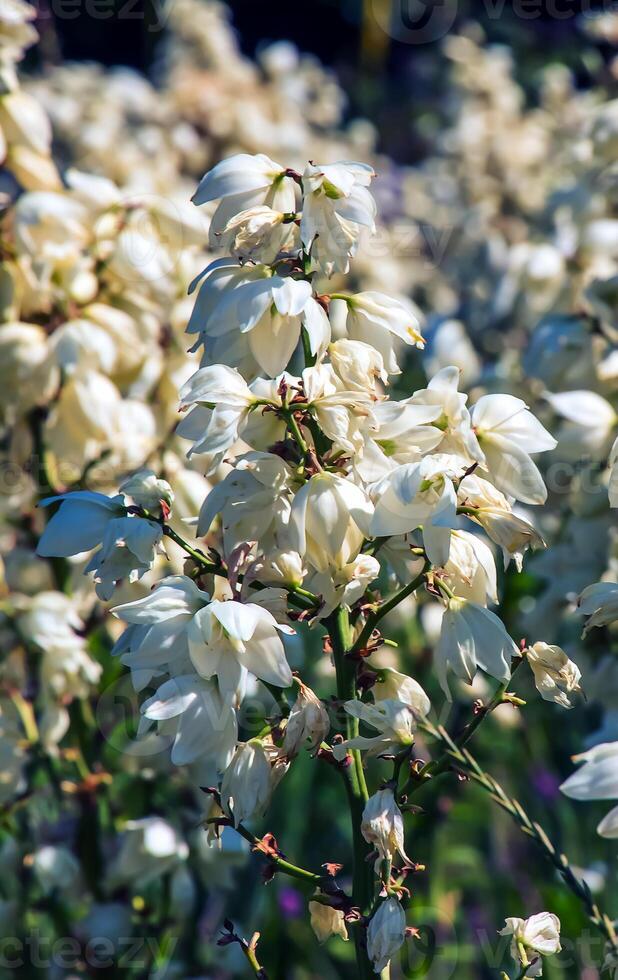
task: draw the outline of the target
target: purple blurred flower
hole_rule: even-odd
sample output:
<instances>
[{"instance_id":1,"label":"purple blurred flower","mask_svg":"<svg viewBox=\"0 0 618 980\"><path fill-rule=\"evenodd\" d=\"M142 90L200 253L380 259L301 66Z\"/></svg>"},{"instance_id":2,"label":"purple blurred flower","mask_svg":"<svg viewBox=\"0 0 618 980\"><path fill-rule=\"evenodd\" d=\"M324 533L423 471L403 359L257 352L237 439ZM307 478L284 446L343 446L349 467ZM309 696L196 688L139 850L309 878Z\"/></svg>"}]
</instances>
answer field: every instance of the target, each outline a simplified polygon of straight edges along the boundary
<instances>
[{"instance_id":1,"label":"purple blurred flower","mask_svg":"<svg viewBox=\"0 0 618 980\"><path fill-rule=\"evenodd\" d=\"M543 799L549 802L557 800L560 796L560 781L554 773L546 769L541 768L535 771L532 776L532 785Z\"/></svg>"},{"instance_id":2,"label":"purple blurred flower","mask_svg":"<svg viewBox=\"0 0 618 980\"><path fill-rule=\"evenodd\" d=\"M286 919L297 918L303 912L304 906L303 898L300 892L293 888L289 887L282 887L278 894L278 903L281 911Z\"/></svg>"}]
</instances>

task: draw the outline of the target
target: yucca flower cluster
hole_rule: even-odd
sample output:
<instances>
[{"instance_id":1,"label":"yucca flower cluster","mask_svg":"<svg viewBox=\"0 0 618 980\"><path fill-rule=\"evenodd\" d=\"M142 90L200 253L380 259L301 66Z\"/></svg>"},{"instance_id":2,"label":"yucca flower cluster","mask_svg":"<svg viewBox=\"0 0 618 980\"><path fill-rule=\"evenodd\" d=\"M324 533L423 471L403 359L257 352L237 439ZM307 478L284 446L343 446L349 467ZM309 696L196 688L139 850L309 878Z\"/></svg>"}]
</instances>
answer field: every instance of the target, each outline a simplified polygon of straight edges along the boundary
<instances>
[{"instance_id":1,"label":"yucca flower cluster","mask_svg":"<svg viewBox=\"0 0 618 980\"><path fill-rule=\"evenodd\" d=\"M53 901L59 920L78 914L80 940L149 915L152 894L172 930L198 906L200 889L215 895L236 887L229 874L247 844L265 863L265 876L290 875L309 889L306 912L318 942L354 940L358 975L378 974L416 942L415 876L433 873L415 833L415 791L446 771L480 785L544 851L606 941L607 970L618 971L616 928L547 836L478 764L466 745L486 716L522 735L525 702L510 688L513 670L521 671L557 713L587 699L606 710L561 790L575 800L618 800L618 675L611 647L618 619L613 509L618 503L617 477L615 156L618 114L606 76L580 91L566 69L545 66L535 108L527 105L508 49L488 46L475 28L444 39L450 93L424 165L405 169L374 153L375 131L365 120L342 124L343 93L329 72L285 43L266 46L256 64L242 55L220 5L179 0L170 9L171 32L157 88L134 72L64 64L21 83L15 65L37 37L29 4L7 0L0 12L0 150L3 160L0 380L3 546L1 627L5 649L0 690L0 804L9 836L0 840L6 875L0 907L8 936L14 914ZM350 812L351 848L315 842L325 864L315 867L254 827L272 818L304 765L334 777ZM508 919L504 930L519 977L541 975L544 956L560 952L560 923L550 911ZM140 709L135 739L111 762L99 735L110 698L116 725L123 700L112 693L125 680ZM428 667L419 684L416 661L390 637L403 624L422 630ZM260 977L259 949L226 926L220 944L237 944ZM183 948L168 957L175 977L200 970ZM598 825L602 836L618 835L615 806ZM319 789L306 816L324 815ZM461 728L458 716L474 698L470 720ZM593 23L607 37L610 15ZM577 643L583 614L587 647Z\"/></svg>"},{"instance_id":2,"label":"yucca flower cluster","mask_svg":"<svg viewBox=\"0 0 618 980\"><path fill-rule=\"evenodd\" d=\"M479 669L505 689L521 652L488 604L497 599L495 558L479 529L519 566L526 548L542 543L533 526L513 513L513 503L542 504L547 491L533 455L552 449L556 442L522 400L510 395L485 395L469 408L455 368L444 368L423 388L400 400L388 395L404 346L424 346L419 310L379 292L316 292L314 278L347 270L363 229L373 230L376 206L370 191L373 169L360 163L308 164L302 173L265 157L241 154L224 160L204 176L193 199L196 205L217 201L210 232L224 241L232 254L212 262L192 283L197 295L188 330L196 334L202 365L180 389L181 407L190 410L177 429L210 473L225 460L229 473L204 499L197 521L197 540L184 541L168 525L174 489L153 475L137 474L114 498L86 490L43 501L60 505L41 536L39 554L67 557L96 547L89 565L100 595L109 599L118 580L144 575L166 536L172 534L188 555L183 574L160 579L148 595L113 610L129 626L115 647L141 690L155 689L142 703L143 727L172 737L172 760L179 765L214 763L220 780L213 797L217 822L237 825L265 812L273 792L303 745L332 760L347 781L354 771L351 812L356 843L354 894L343 918L356 922L359 965L367 957L379 973L406 938L403 879L415 867L406 856L399 779L371 795L365 781L364 756L396 757L403 770L410 767L417 726L430 711L429 699L414 679L400 674L384 687L370 657L384 639L377 625L384 602L391 607L417 590L429 589L445 608L434 667L448 698L450 673L471 685ZM332 723L326 707L290 669L283 640L300 616L323 633L337 670L337 692L345 718ZM291 713L254 738L239 741L238 713L255 687L299 691ZM400 592L382 599L377 585L386 572L398 581ZM375 877L366 874L365 857L376 845ZM329 893L318 885L318 903L329 906ZM537 658L533 669L544 678L550 669ZM359 722L378 734L359 735ZM341 931L334 906L332 931Z\"/></svg>"}]
</instances>

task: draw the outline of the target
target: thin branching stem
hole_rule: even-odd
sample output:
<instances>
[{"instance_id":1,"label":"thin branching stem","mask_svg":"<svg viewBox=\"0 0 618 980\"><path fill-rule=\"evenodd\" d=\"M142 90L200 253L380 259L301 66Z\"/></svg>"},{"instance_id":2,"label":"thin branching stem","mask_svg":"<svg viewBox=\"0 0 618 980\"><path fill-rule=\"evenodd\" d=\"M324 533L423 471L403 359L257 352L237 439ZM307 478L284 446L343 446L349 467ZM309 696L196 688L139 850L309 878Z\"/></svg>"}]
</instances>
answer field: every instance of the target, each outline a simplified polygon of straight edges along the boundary
<instances>
[{"instance_id":1,"label":"thin branching stem","mask_svg":"<svg viewBox=\"0 0 618 980\"><path fill-rule=\"evenodd\" d=\"M518 800L509 796L495 779L485 771L467 749L457 744L443 727L425 723L422 728L430 735L440 740L447 748L447 753L453 767L486 790L494 801L509 814L522 832L533 839L560 875L565 885L581 903L591 924L602 933L611 951L618 956L618 938L614 924L607 914L603 912L595 901L586 883L576 876L565 854L559 851L540 824L532 820Z\"/></svg>"},{"instance_id":2,"label":"thin branching stem","mask_svg":"<svg viewBox=\"0 0 618 980\"><path fill-rule=\"evenodd\" d=\"M228 571L222 564L212 561L199 549L194 548L173 529L167 524L162 523L163 533L181 547L196 563L204 574L213 574L221 577L228 578ZM291 585L285 586L291 604L303 610L317 608L321 603L320 597L299 586ZM251 587L259 590L264 587L259 582L252 582ZM242 581L242 576L239 576L239 581ZM149 516L145 511L145 516Z\"/></svg>"},{"instance_id":3,"label":"thin branching stem","mask_svg":"<svg viewBox=\"0 0 618 980\"><path fill-rule=\"evenodd\" d=\"M486 705L478 705L473 718L458 735L452 737L453 743L459 748L463 748L469 741L486 718L500 705L509 700L507 696L507 689L514 674L524 660L518 657L513 664L509 681L500 685L491 699ZM440 757L425 764L419 771L412 774L402 789L401 794L408 797L418 790L424 783L446 771L452 766L452 760L448 750Z\"/></svg>"},{"instance_id":4,"label":"thin branching stem","mask_svg":"<svg viewBox=\"0 0 618 980\"><path fill-rule=\"evenodd\" d=\"M429 561L425 561L422 571L413 580L384 602L372 613L370 613L365 624L354 645L354 650L359 651L365 648L370 641L373 633L380 621L406 598L415 592L423 582L430 565Z\"/></svg>"}]
</instances>

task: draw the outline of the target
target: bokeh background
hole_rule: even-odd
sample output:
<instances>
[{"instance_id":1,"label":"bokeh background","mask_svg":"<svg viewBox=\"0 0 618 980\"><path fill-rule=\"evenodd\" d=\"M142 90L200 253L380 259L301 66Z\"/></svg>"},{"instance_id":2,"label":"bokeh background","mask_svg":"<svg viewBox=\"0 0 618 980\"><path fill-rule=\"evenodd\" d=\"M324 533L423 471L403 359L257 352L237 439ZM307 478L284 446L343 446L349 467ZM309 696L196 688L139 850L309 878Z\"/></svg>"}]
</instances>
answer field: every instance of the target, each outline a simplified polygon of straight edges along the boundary
<instances>
[{"instance_id":1,"label":"bokeh background","mask_svg":"<svg viewBox=\"0 0 618 980\"><path fill-rule=\"evenodd\" d=\"M21 83L42 102L52 121L56 164L107 176L129 195L151 195L144 209L172 262L158 279L128 279L125 267L96 268L98 298L156 322L140 335L139 370L156 362L149 384L135 385L135 366L107 370L120 398L145 403L155 422L125 454L105 434L86 455L55 395L39 405L4 386L4 457L25 477L4 486L3 642L5 699L16 704L12 682L23 686L26 716L49 697L40 671L47 645L27 619L42 592L71 593L89 658L102 668L78 688L64 678L61 699L69 724L60 736L26 744L5 719L5 787L1 826L3 977L231 978L248 975L238 948L214 945L226 915L244 935L261 932L260 955L272 978L354 977L352 943L318 946L306 916L307 890L280 876L264 884L258 862L229 831L221 851L207 850L200 824L202 796L162 753L149 754L134 742L139 702L111 648L118 627L92 598L78 562L43 569L32 553L41 522L33 506L49 489L81 486L112 491L122 476L146 463L184 488L177 519L193 514L208 487L197 464L187 467L183 442L174 437L176 384L187 372L183 331L191 306L183 292L206 248L204 231L180 219L180 242L165 228L158 200L187 201L203 171L231 151L264 152L295 167L307 159L368 159L376 164L380 233L353 266L353 286L411 295L428 317L429 350L411 357L396 389L407 395L441 365L456 362L468 390L510 390L537 405L552 430L558 423L541 400L543 391L590 387L611 398L617 387L616 366L607 365L615 343L615 303L586 292L593 278L616 275L615 140L593 142L589 122L616 96L618 21L609 4L392 3L388 0L211 3L207 0L76 4L39 0L36 23L41 41L26 54ZM539 700L528 678L517 676L516 693L530 701L523 714L506 706L480 730L473 752L565 851L610 912L618 916L616 845L594 834L605 805L573 803L560 795L559 784L573 769L571 755L615 735L618 700L615 635L598 629L583 643L571 600L615 565L613 525L596 483L598 460L574 441L562 451L568 477L549 473L550 503L539 521L553 549L528 561L522 574L501 573L502 615L514 638L560 640L582 669L587 698L569 713ZM509 964L497 935L505 917L549 909L561 917L565 951L544 966L548 980L599 978L602 947L579 907L533 847L479 789L448 775L417 798L423 810L410 821L408 854L428 869L414 879L409 922L422 932L393 969L394 976L493 980ZM256 832L272 831L285 851L306 865L349 860L348 830L335 773L303 754L277 790L272 809ZM400 648L381 655L414 675L441 705L431 666L436 610L409 602L387 625ZM24 301L14 290L3 293L4 318L43 325L49 336L81 311ZM318 644L301 630L289 657L321 696L332 692L332 674ZM177 834L163 857L145 847L137 820L163 820ZM462 692L454 708L438 717L454 728L470 714L472 695ZM89 938L110 937L112 960L83 955ZM57 942L78 941L79 956L64 967ZM42 446L44 466L33 474L27 460ZM5 172L2 187L17 200L21 191ZM137 937L137 951L119 947L125 936ZM148 588L149 578L121 597L129 599ZM3 241L15 234L9 217Z\"/></svg>"}]
</instances>

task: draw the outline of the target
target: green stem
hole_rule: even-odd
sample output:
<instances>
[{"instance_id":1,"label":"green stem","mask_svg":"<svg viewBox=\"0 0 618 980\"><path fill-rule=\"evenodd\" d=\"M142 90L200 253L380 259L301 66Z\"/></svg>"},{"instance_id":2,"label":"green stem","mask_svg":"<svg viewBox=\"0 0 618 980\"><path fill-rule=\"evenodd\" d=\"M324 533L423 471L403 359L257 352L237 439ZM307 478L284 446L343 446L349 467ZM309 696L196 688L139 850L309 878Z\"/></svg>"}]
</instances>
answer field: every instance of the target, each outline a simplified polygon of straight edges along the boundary
<instances>
[{"instance_id":1,"label":"green stem","mask_svg":"<svg viewBox=\"0 0 618 980\"><path fill-rule=\"evenodd\" d=\"M214 562L210 561L202 551L194 548L167 524L162 524L163 534L168 537L185 550L199 565L203 572L221 575L224 571L221 566Z\"/></svg>"},{"instance_id":2,"label":"green stem","mask_svg":"<svg viewBox=\"0 0 618 980\"><path fill-rule=\"evenodd\" d=\"M523 661L520 657L513 665L509 681L499 686L491 700L486 704L478 708L473 718L465 727L460 734L451 739L453 743L459 750L465 746L488 715L505 700L505 695L513 675ZM434 778L452 767L452 755L448 750L440 758L427 763L407 781L401 792L404 796L410 796L428 780Z\"/></svg>"},{"instance_id":3,"label":"green stem","mask_svg":"<svg viewBox=\"0 0 618 980\"><path fill-rule=\"evenodd\" d=\"M371 614L368 617L364 627L354 645L354 651L365 649L370 640L373 632L380 621L406 598L418 589L422 583L430 566L430 562L426 560L422 570L413 581L409 583L396 593L389 599L383 603Z\"/></svg>"},{"instance_id":4,"label":"green stem","mask_svg":"<svg viewBox=\"0 0 618 980\"><path fill-rule=\"evenodd\" d=\"M212 574L227 578L228 574L227 570L221 565L208 559L204 552L194 548L167 524L162 524L163 534L168 537L181 547L198 565L204 574ZM303 610L311 609L320 606L321 602L320 598L307 590L295 585L285 586L291 604ZM251 587L257 590L264 588L261 582L252 582ZM149 519L154 519L144 510L145 516ZM242 575L239 579L242 583Z\"/></svg>"},{"instance_id":5,"label":"green stem","mask_svg":"<svg viewBox=\"0 0 618 980\"><path fill-rule=\"evenodd\" d=\"M305 327L301 327L301 336L303 352L305 367L310 367L315 365L316 361L316 356L312 353L309 335Z\"/></svg>"},{"instance_id":6,"label":"green stem","mask_svg":"<svg viewBox=\"0 0 618 980\"><path fill-rule=\"evenodd\" d=\"M263 967L260 964L253 948L247 944L243 944L241 947L256 977L260 980L267 980L267 974Z\"/></svg>"},{"instance_id":7,"label":"green stem","mask_svg":"<svg viewBox=\"0 0 618 980\"><path fill-rule=\"evenodd\" d=\"M589 920L603 935L613 953L618 956L618 937L614 924L607 914L603 912L593 898L588 886L576 876L565 854L558 851L543 828L530 818L519 801L508 796L499 783L483 769L467 749L460 747L456 743L441 726L435 727L427 723L423 726L427 733L439 739L447 746L447 750L452 762L457 763L463 773L487 791L495 802L510 815L520 830L535 841L541 850L558 872L567 888L575 895L582 904Z\"/></svg>"},{"instance_id":8,"label":"green stem","mask_svg":"<svg viewBox=\"0 0 618 980\"><path fill-rule=\"evenodd\" d=\"M276 866L278 870L292 877L302 880L310 882L315 885L319 885L322 880L322 876L292 863L279 856L264 853L264 857ZM242 824L238 824L234 829L246 840L252 845L253 849L259 853L259 839Z\"/></svg>"},{"instance_id":9,"label":"green stem","mask_svg":"<svg viewBox=\"0 0 618 980\"><path fill-rule=\"evenodd\" d=\"M300 449L305 459L309 450L306 442L294 415L293 411L289 410L281 410L281 413L285 419L287 426Z\"/></svg>"},{"instance_id":10,"label":"green stem","mask_svg":"<svg viewBox=\"0 0 618 980\"><path fill-rule=\"evenodd\" d=\"M353 902L365 916L372 907L374 895L374 879L372 866L368 859L372 849L363 836L361 830L362 817L368 793L360 750L351 749L351 763L342 769L348 800L352 827L353 849ZM332 643L337 683L337 694L340 701L356 698L358 694L356 680L356 663L348 655L351 645L349 615L346 609L339 607L327 621ZM359 977L374 980L375 974L368 958L364 941L364 930L357 926L355 933L357 968ZM359 732L359 721L346 713L345 732L348 739L356 737Z\"/></svg>"}]
</instances>

